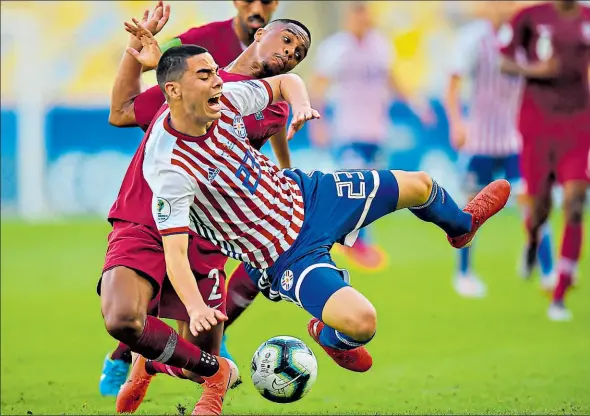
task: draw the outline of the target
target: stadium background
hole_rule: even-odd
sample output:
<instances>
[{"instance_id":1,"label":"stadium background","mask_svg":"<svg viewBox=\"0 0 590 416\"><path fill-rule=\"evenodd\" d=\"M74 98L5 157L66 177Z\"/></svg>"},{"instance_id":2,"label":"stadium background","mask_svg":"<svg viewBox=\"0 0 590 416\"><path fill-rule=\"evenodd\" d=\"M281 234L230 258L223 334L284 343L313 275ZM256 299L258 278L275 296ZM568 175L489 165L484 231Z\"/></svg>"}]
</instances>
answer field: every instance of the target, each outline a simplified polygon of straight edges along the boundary
<instances>
[{"instance_id":1,"label":"stadium background","mask_svg":"<svg viewBox=\"0 0 590 416\"><path fill-rule=\"evenodd\" d=\"M103 220L118 191L122 177L143 133L138 129L118 129L107 125L110 88L126 39L122 23L154 4L147 1L17 1L2 3L1 101L2 313L2 413L103 413L112 411L112 402L98 397L97 385L101 358L113 342L103 330L93 289L104 254L108 226ZM476 261L491 289L490 297L478 304L457 298L450 287L454 258L438 232L403 215L383 221L376 229L376 238L392 255L392 268L381 274L356 279L377 307L382 326L373 351L379 364L370 374L359 376L342 372L320 355L320 377L311 397L292 407L279 407L265 402L246 386L229 399L228 412L387 413L496 413L517 411L543 413L590 413L590 324L590 304L585 286L571 296L576 321L561 327L545 322L547 299L515 277L515 263L523 237L517 213L508 211L484 232ZM456 154L449 145L447 121L439 101L446 84L446 65L458 27L470 19L473 2L438 1L422 2L370 2L378 26L389 38L397 56L392 65L404 86L430 99L438 119L433 126L424 127L400 101L391 104L390 165L399 169L426 169L452 192L458 191L459 172L455 166ZM230 335L243 341L235 353L246 375L251 354L264 339L281 332L306 339L304 314L291 306L277 306L260 299ZM311 28L315 44L338 29L342 2L282 1L275 17L299 18ZM171 37L192 27L235 15L231 1L172 1L172 17L159 39ZM173 404L191 406L192 386L162 379L151 391L160 395L146 403L147 411L174 413ZM305 129L291 143L293 165L303 168L332 169L331 156L312 148ZM309 57L296 71L305 78L311 73L314 47ZM587 244L580 270L590 270ZM268 324L267 314L282 311L272 324ZM145 74L145 85L154 84L153 74ZM257 327L253 335L245 327Z\"/></svg>"}]
</instances>

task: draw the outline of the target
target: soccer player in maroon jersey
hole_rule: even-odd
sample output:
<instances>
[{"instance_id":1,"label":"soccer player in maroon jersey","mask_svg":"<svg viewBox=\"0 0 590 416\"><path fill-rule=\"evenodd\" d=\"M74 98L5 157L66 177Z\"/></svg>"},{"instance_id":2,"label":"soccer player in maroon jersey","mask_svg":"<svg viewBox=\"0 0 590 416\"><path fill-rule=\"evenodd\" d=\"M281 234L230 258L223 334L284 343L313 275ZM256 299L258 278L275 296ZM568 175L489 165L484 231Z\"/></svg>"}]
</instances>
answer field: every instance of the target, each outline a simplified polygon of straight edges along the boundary
<instances>
[{"instance_id":1,"label":"soccer player in maroon jersey","mask_svg":"<svg viewBox=\"0 0 590 416\"><path fill-rule=\"evenodd\" d=\"M571 319L571 313L564 305L564 297L574 278L581 252L584 208L587 190L590 179L590 97L588 79L588 72L590 61L590 9L573 0L546 2L523 9L512 19L510 30L500 35L503 58L501 65L504 72L524 76L526 83L520 111L519 127L523 138L521 168L531 206L527 222L529 263L534 265L539 239L539 229L547 222L551 208L551 190L555 181L563 186L565 223L558 269L558 281L553 294L553 300L548 312L549 319L562 321ZM524 51L527 63L522 63L517 58L518 51Z\"/></svg>"},{"instance_id":2,"label":"soccer player in maroon jersey","mask_svg":"<svg viewBox=\"0 0 590 416\"><path fill-rule=\"evenodd\" d=\"M279 1L262 1L233 1L237 11L237 16L225 21L212 23L191 29L161 46L162 51L178 44L197 44L206 47L222 68L235 60L254 39L254 35L257 29L266 25L270 21ZM268 139L281 167L290 167L290 159L285 127L289 111L285 103L278 103L256 117L246 117L248 130L254 143L259 143L260 148ZM105 357L99 385L100 394L107 396L116 396L127 375L131 361L131 354L127 345L119 344L117 348ZM226 323L226 328L238 317L253 300L258 292L241 264L231 274L227 287L227 314L229 319ZM164 102L164 97L157 86L140 95L135 101L134 111L138 112L140 122L131 124L140 124L145 131L153 116ZM168 20L171 8L160 1L151 17L152 30L154 34L158 33ZM110 122L114 125L127 126L126 114L119 108L111 106ZM135 86L135 82L128 84L120 83L113 92L114 96L124 95L129 89ZM228 81L245 79L238 74L230 76L228 71L224 80ZM225 347L225 336L220 353L227 358L231 358Z\"/></svg>"},{"instance_id":3,"label":"soccer player in maroon jersey","mask_svg":"<svg viewBox=\"0 0 590 416\"><path fill-rule=\"evenodd\" d=\"M120 126L144 125L149 124L163 104L164 96L157 86L160 94L155 94L153 88L139 95L140 67L150 66L148 59L156 57L151 66L155 66L161 53L150 31L144 30L149 35L150 47L144 47L135 39L131 40L128 50L121 63L113 89L111 121ZM291 34L299 23L287 20L279 20L261 31L257 42L249 47L226 71L221 72L222 78L232 81L253 79L264 74L288 72L305 58L309 44L302 45ZM142 160L144 150L140 148L136 154L124 181L118 200L110 215L111 221L118 220L117 224L130 222L138 224L139 229L155 227L154 221L144 218L145 210L151 203L152 194L144 180L138 163ZM249 136L256 147L261 147L267 139L279 130L284 130L289 110L287 105L280 103L269 107L260 113L245 118L245 124L250 129ZM132 371L130 378L131 383L125 383L116 402L118 411L134 411L141 402L153 373L162 372L164 367L160 368L151 363L149 367L150 374ZM202 270L215 270L215 274L207 276L217 279L223 277L223 265L217 261L225 262L226 258L219 253L213 253L209 242L194 237L191 241L196 243L188 248L196 251L195 260L205 252L209 255L199 264ZM145 246L146 241L140 240L125 241L118 237L119 246L126 246L125 250L108 250L107 263L113 265L128 256L136 259L133 265L128 265L127 268L142 270L141 266L144 262L138 255ZM161 299L168 301L160 303L160 316L175 319L186 320L186 313L179 310L178 298L168 293L170 286L166 285ZM152 262L163 257L161 253L151 253ZM180 325L181 333L186 334L186 325ZM139 358L135 364L145 364L145 359ZM215 259L214 268L209 267L211 259ZM202 241L204 249L198 250ZM150 275L149 271L144 270L144 274ZM126 258L126 262L135 260ZM138 208L143 203L144 209ZM281 53L288 57L281 57ZM128 210L123 212L125 206Z\"/></svg>"}]
</instances>

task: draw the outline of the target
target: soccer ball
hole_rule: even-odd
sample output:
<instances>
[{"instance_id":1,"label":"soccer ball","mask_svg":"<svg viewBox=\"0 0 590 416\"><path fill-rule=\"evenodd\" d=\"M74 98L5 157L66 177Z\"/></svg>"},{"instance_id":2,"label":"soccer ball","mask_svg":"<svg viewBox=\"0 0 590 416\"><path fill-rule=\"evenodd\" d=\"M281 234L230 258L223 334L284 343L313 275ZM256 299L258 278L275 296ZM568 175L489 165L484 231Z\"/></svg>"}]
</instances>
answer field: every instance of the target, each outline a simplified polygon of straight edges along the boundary
<instances>
[{"instance_id":1,"label":"soccer ball","mask_svg":"<svg viewBox=\"0 0 590 416\"><path fill-rule=\"evenodd\" d=\"M256 351L252 359L251 370L251 375L254 386L262 396L271 401L279 403L290 403L299 400L309 392L317 377L317 360L310 348L302 341L296 338L287 336L278 336L270 339L262 344Z\"/></svg>"}]
</instances>

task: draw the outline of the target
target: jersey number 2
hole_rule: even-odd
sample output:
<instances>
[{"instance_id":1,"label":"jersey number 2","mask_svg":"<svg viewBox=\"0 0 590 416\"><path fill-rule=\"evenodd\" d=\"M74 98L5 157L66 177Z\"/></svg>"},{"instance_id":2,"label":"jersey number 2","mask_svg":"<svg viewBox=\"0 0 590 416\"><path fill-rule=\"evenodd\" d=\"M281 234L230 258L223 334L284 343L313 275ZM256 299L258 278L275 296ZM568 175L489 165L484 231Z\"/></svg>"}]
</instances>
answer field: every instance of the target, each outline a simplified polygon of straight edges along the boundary
<instances>
[{"instance_id":1,"label":"jersey number 2","mask_svg":"<svg viewBox=\"0 0 590 416\"><path fill-rule=\"evenodd\" d=\"M211 290L211 291L210 295L208 299L209 301L221 299L223 294L219 293L220 278L220 274L218 269L213 269L208 273L208 278L216 280L215 281L215 282Z\"/></svg>"},{"instance_id":2,"label":"jersey number 2","mask_svg":"<svg viewBox=\"0 0 590 416\"><path fill-rule=\"evenodd\" d=\"M247 150L242 161L241 166L237 170L235 174L237 178L241 178L243 173L242 182L243 186L249 190L251 194L254 194L259 184L261 173L261 168L260 164L256 161L251 152ZM249 167L257 171L255 181L252 185L250 182L251 173L248 169Z\"/></svg>"}]
</instances>

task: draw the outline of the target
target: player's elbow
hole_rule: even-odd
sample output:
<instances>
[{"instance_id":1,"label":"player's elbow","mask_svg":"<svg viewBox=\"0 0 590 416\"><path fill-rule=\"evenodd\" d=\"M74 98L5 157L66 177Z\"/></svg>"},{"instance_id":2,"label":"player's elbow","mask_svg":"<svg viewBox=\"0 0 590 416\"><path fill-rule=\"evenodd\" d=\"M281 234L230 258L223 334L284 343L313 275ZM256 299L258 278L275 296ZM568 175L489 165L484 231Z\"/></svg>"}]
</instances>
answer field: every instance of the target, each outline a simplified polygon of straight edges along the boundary
<instances>
[{"instance_id":1,"label":"player's elbow","mask_svg":"<svg viewBox=\"0 0 590 416\"><path fill-rule=\"evenodd\" d=\"M123 127L127 124L124 124L124 117L123 117L121 112L119 111L113 110L111 109L108 120L109 124L116 127Z\"/></svg>"}]
</instances>

